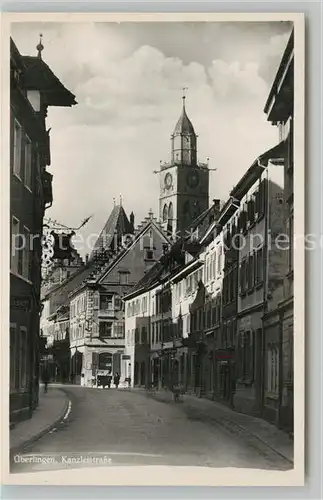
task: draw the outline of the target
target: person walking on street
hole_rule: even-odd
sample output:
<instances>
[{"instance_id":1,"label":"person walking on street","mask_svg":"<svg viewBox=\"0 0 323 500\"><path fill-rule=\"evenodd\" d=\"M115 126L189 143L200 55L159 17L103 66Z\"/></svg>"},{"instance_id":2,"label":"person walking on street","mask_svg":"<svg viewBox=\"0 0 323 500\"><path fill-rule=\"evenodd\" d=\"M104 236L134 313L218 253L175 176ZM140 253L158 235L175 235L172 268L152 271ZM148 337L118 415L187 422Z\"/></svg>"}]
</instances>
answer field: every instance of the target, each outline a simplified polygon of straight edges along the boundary
<instances>
[{"instance_id":1,"label":"person walking on street","mask_svg":"<svg viewBox=\"0 0 323 500\"><path fill-rule=\"evenodd\" d=\"M117 373L119 372L117 372L114 377L114 383L117 389L118 389L118 387L120 380L120 375Z\"/></svg>"},{"instance_id":2,"label":"person walking on street","mask_svg":"<svg viewBox=\"0 0 323 500\"><path fill-rule=\"evenodd\" d=\"M48 391L48 384L50 380L50 377L49 372L47 367L44 367L42 373L42 381L44 384L44 392L47 393Z\"/></svg>"}]
</instances>

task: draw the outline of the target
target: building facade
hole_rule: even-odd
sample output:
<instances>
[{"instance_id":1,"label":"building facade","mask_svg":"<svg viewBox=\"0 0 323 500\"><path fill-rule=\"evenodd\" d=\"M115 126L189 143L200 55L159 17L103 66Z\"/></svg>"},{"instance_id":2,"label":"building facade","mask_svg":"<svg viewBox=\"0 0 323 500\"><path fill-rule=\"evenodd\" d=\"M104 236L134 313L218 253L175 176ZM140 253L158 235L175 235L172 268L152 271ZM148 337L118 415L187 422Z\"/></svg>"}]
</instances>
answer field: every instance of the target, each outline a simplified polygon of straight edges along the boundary
<instances>
[{"instance_id":1,"label":"building facade","mask_svg":"<svg viewBox=\"0 0 323 500\"><path fill-rule=\"evenodd\" d=\"M189 230L190 223L209 208L209 170L208 165L198 162L197 157L197 137L193 126L187 115L185 105L185 97L183 97L183 106L182 113L176 125L173 133L171 137L171 161L168 163L161 163L159 172L160 182L159 212L161 222L165 231L171 235L184 235L186 230Z\"/></svg>"},{"instance_id":2,"label":"building facade","mask_svg":"<svg viewBox=\"0 0 323 500\"><path fill-rule=\"evenodd\" d=\"M284 280L281 294L273 303L272 307L266 311L265 320L266 334L269 343L273 335L279 338L278 349L269 351L267 361L269 369L267 375L269 387L272 387L273 382L278 376L279 384L275 394L276 398L276 404L271 406L267 409L268 417L275 420L282 427L293 433L294 397L293 383L294 377L294 351L293 347L294 325L293 277L294 273L294 190L293 186L294 172L294 49L294 33L292 32L284 53L271 89L264 110L270 123L277 126L279 141L283 148L284 190L283 206L284 210L284 233L289 241L285 253L285 263ZM272 368L276 364L276 370Z\"/></svg>"},{"instance_id":3,"label":"building facade","mask_svg":"<svg viewBox=\"0 0 323 500\"><path fill-rule=\"evenodd\" d=\"M41 258L42 254L41 237L43 230L43 218L45 209L52 204L52 175L47 169L50 165L50 154L49 131L45 129L48 106L71 106L75 104L75 96L64 87L41 57L43 47L40 41L38 48L38 57L22 56L11 39L10 52L10 82L11 86L10 103L10 166L11 172L10 195L11 260L10 269L10 418L12 422L30 417L38 401L39 357L40 336L39 338L41 305L40 291L41 281Z\"/></svg>"},{"instance_id":4,"label":"building facade","mask_svg":"<svg viewBox=\"0 0 323 500\"><path fill-rule=\"evenodd\" d=\"M69 296L70 310L70 335L71 367L76 383L87 386L95 385L99 379L110 374L119 373L123 383L129 376L129 371L134 378L135 361L125 349L125 314L123 298L141 279L162 256L165 246L169 246L169 241L151 211L148 216L138 227L131 238L124 242L124 246L109 259L98 269L90 274L78 287L73 289ZM144 325L139 324L145 322L138 319L138 324L134 329L140 329L134 340L139 345L144 345ZM138 315L144 314L142 307L137 310Z\"/></svg>"}]
</instances>

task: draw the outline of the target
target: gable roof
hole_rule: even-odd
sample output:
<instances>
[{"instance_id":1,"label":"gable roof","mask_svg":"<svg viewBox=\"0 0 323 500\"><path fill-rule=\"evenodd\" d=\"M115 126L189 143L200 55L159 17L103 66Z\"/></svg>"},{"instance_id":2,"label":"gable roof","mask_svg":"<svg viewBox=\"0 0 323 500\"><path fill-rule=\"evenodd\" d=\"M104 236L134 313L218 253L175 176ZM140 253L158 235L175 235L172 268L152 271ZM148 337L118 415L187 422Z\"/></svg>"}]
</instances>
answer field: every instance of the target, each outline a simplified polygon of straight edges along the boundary
<instances>
[{"instance_id":1,"label":"gable roof","mask_svg":"<svg viewBox=\"0 0 323 500\"><path fill-rule=\"evenodd\" d=\"M83 282L86 277L90 275L93 270L93 265L88 264L83 266L75 273L68 278L62 283L58 284L54 286L46 292L42 298L43 301L57 294L63 295L64 293L68 298L68 294L81 283Z\"/></svg>"},{"instance_id":2,"label":"gable roof","mask_svg":"<svg viewBox=\"0 0 323 500\"><path fill-rule=\"evenodd\" d=\"M113 207L113 208L98 238L95 244L91 253L90 259L94 257L97 251L110 248L114 248L116 238L121 236L133 233L133 226L129 221L127 216L122 206L121 205L117 205Z\"/></svg>"},{"instance_id":3,"label":"gable roof","mask_svg":"<svg viewBox=\"0 0 323 500\"><path fill-rule=\"evenodd\" d=\"M111 261L107 262L106 266L100 271L95 279L97 283L104 279L107 275L120 261L126 254L128 254L141 237L152 228L165 240L165 242L169 243L169 239L155 219L151 218L147 218L137 229L134 234L134 238L129 245L122 249Z\"/></svg>"},{"instance_id":4,"label":"gable roof","mask_svg":"<svg viewBox=\"0 0 323 500\"><path fill-rule=\"evenodd\" d=\"M71 106L76 104L75 95L64 86L46 63L41 58L33 56L21 56L25 67L24 82L24 87L29 90L37 90L44 94L45 98L45 104L51 106Z\"/></svg>"}]
</instances>

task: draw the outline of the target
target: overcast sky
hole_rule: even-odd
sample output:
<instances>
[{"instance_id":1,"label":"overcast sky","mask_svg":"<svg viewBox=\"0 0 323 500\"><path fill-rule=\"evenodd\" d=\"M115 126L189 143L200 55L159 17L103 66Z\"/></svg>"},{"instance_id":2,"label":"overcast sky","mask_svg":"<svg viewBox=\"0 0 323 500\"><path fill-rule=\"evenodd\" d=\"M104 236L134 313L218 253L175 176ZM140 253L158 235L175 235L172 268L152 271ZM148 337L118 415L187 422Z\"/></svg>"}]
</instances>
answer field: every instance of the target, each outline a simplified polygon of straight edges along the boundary
<instances>
[{"instance_id":1,"label":"overcast sky","mask_svg":"<svg viewBox=\"0 0 323 500\"><path fill-rule=\"evenodd\" d=\"M121 193L126 213L134 211L136 224L146 215L151 207L157 215L159 190L158 178L152 171L158 169L160 160L170 160L170 138L181 111L181 87L188 87L186 103L187 112L198 135L198 153L200 162L210 156L210 168L217 168L216 172L210 172L210 203L213 198L226 200L229 192L257 156L278 142L278 131L267 122L263 110L266 99L291 30L291 25L285 22L187 23L98 23L92 24L70 23L16 23L12 25L12 36L20 52L25 55L35 55L40 32L43 34L43 58L67 88L75 94L78 105L72 108L50 108L47 125L51 127L51 165L49 169L54 176L54 204L47 214L68 225L76 225L89 214L95 215L82 233L85 238L91 233L99 233L112 209L114 196L118 201Z\"/></svg>"}]
</instances>

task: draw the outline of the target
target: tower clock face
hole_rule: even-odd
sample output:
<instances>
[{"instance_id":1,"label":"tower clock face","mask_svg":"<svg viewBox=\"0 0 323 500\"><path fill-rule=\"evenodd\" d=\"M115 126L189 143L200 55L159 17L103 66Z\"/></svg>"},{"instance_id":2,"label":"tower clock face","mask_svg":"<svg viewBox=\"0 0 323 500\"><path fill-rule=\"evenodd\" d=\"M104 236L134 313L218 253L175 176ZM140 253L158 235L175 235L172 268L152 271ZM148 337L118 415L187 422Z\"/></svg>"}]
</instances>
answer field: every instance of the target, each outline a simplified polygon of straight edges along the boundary
<instances>
[{"instance_id":1,"label":"tower clock face","mask_svg":"<svg viewBox=\"0 0 323 500\"><path fill-rule=\"evenodd\" d=\"M172 185L173 179L172 180L172 175L169 173L167 173L164 179L164 182L166 189L170 189Z\"/></svg>"},{"instance_id":2,"label":"tower clock face","mask_svg":"<svg viewBox=\"0 0 323 500\"><path fill-rule=\"evenodd\" d=\"M187 184L190 188L194 188L198 186L199 182L199 175L197 171L192 171L187 174Z\"/></svg>"}]
</instances>

